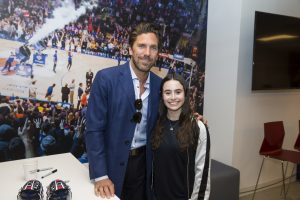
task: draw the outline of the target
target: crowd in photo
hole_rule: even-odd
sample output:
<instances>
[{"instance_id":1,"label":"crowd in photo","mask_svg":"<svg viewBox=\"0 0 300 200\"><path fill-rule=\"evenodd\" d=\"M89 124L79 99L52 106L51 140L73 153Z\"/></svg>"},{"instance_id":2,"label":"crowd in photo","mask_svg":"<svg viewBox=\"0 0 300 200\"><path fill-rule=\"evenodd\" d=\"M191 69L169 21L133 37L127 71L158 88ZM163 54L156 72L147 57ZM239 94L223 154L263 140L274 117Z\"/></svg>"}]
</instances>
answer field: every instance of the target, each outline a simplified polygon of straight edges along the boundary
<instances>
[{"instance_id":1,"label":"crowd in photo","mask_svg":"<svg viewBox=\"0 0 300 200\"><path fill-rule=\"evenodd\" d=\"M191 79L189 91L190 95L190 102L192 110L196 111L200 113L203 113L204 92L205 73L205 72L201 70L200 71L198 66L193 67L192 76L190 76Z\"/></svg>"},{"instance_id":2,"label":"crowd in photo","mask_svg":"<svg viewBox=\"0 0 300 200\"><path fill-rule=\"evenodd\" d=\"M2 38L17 40L22 41L22 42L26 41L45 23L45 19L51 17L51 13L56 5L58 7L58 1L52 1L48 0L44 1L38 0L26 0L22 1L14 0L8 0L6 5L1 7L0 33Z\"/></svg>"},{"instance_id":3,"label":"crowd in photo","mask_svg":"<svg viewBox=\"0 0 300 200\"><path fill-rule=\"evenodd\" d=\"M42 41L48 45L57 48L66 49L66 50L85 53L125 60L129 59L128 44L128 34L131 30L133 26L142 21L150 21L160 26L162 33L162 53L173 54L181 54L186 57L190 57L192 48L189 43L189 40L192 36L193 31L199 27L198 21L200 1L186 3L182 1L146 1L146 2L127 0L107 1L103 0L99 0L99 6L79 17L77 21L65 25L65 27L52 33ZM60 6L60 1L53 1L27 0L23 1L9 0L5 11L1 14L0 23L0 37L24 42L31 38L36 31L45 23L46 19L52 17L53 11L56 7ZM76 1L78 5L81 2Z\"/></svg>"},{"instance_id":4,"label":"crowd in photo","mask_svg":"<svg viewBox=\"0 0 300 200\"><path fill-rule=\"evenodd\" d=\"M65 104L54 102L33 100L1 96L0 109L0 162L18 159L62 153L70 152L82 162L87 162L85 151L85 146L83 138L83 134L85 127L85 120L86 104L82 103L79 109L75 108L70 104Z\"/></svg>"},{"instance_id":5,"label":"crowd in photo","mask_svg":"<svg viewBox=\"0 0 300 200\"><path fill-rule=\"evenodd\" d=\"M89 94L93 80L93 73L90 69L86 74L86 78L85 89L82 82L75 86L75 79L72 79L70 83L61 87L61 102L55 102L51 100L53 90L56 84L53 84L47 88L45 100L36 99L36 81L32 75L30 79L30 85L28 91L29 95L28 98L21 98L13 96L0 96L0 162L19 159L48 155L70 152L82 162L87 162L83 135L85 128L85 114L87 107ZM75 89L77 92L77 97L74 96Z\"/></svg>"}]
</instances>

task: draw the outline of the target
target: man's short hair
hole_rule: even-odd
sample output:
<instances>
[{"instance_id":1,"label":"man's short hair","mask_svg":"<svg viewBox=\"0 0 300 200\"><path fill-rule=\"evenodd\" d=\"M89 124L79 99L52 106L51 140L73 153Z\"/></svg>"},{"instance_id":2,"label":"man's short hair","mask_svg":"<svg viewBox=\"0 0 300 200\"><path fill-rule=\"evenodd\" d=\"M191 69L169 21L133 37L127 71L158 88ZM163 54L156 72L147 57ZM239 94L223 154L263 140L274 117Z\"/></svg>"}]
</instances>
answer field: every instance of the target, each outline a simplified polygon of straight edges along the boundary
<instances>
[{"instance_id":1,"label":"man's short hair","mask_svg":"<svg viewBox=\"0 0 300 200\"><path fill-rule=\"evenodd\" d=\"M134 42L136 41L137 37L138 36L145 33L154 33L156 36L158 40L158 46L160 50L161 44L161 39L160 32L158 26L155 25L150 23L142 22L133 28L132 32L130 34L129 39L129 43L130 47L133 47Z\"/></svg>"},{"instance_id":2,"label":"man's short hair","mask_svg":"<svg viewBox=\"0 0 300 200\"><path fill-rule=\"evenodd\" d=\"M44 154L51 155L55 154L56 150L56 139L51 135L47 135L47 136L43 138L40 145L41 149L46 153Z\"/></svg>"},{"instance_id":3,"label":"man's short hair","mask_svg":"<svg viewBox=\"0 0 300 200\"><path fill-rule=\"evenodd\" d=\"M21 138L19 137L15 137L11 139L8 146L10 155L12 160L20 159L24 159L25 157L25 145Z\"/></svg>"}]
</instances>

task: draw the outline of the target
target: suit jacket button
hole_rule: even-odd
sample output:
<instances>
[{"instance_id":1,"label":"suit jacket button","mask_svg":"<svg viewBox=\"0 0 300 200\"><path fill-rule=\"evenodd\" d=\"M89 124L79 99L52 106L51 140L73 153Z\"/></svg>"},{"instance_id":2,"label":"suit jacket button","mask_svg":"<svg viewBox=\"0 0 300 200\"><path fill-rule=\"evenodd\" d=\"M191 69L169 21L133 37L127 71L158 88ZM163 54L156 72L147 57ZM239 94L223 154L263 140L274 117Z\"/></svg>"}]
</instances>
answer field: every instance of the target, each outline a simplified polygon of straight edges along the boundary
<instances>
[{"instance_id":1,"label":"suit jacket button","mask_svg":"<svg viewBox=\"0 0 300 200\"><path fill-rule=\"evenodd\" d=\"M124 143L126 144L124 145L129 145L130 143L129 139L128 141L127 139Z\"/></svg>"},{"instance_id":2,"label":"suit jacket button","mask_svg":"<svg viewBox=\"0 0 300 200\"><path fill-rule=\"evenodd\" d=\"M124 166L126 164L124 162L120 162L120 166Z\"/></svg>"}]
</instances>

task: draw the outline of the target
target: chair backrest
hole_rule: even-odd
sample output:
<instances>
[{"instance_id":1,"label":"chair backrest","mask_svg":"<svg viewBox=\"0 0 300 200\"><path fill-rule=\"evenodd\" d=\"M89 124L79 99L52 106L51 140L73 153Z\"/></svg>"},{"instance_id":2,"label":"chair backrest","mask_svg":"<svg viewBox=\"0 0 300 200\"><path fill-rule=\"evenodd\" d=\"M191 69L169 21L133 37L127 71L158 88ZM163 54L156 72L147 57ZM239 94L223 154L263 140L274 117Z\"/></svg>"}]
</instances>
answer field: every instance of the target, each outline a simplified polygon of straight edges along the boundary
<instances>
[{"instance_id":1,"label":"chair backrest","mask_svg":"<svg viewBox=\"0 0 300 200\"><path fill-rule=\"evenodd\" d=\"M266 155L271 154L278 153L282 150L282 146L284 138L285 133L284 128L283 121L276 121L274 122L270 122L264 123L264 139L259 152L262 155Z\"/></svg>"},{"instance_id":2,"label":"chair backrest","mask_svg":"<svg viewBox=\"0 0 300 200\"><path fill-rule=\"evenodd\" d=\"M299 122L299 131L297 139L295 143L294 148L300 151L300 119Z\"/></svg>"}]
</instances>

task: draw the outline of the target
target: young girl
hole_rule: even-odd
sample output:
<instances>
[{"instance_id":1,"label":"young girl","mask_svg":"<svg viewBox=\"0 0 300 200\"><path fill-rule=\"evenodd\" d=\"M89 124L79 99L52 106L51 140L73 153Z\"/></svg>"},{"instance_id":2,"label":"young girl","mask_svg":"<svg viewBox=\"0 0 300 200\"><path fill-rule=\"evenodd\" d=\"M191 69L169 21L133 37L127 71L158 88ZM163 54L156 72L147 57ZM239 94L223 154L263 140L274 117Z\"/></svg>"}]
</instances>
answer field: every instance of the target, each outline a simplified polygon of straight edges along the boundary
<instances>
[{"instance_id":1,"label":"young girl","mask_svg":"<svg viewBox=\"0 0 300 200\"><path fill-rule=\"evenodd\" d=\"M160 103L159 118L152 137L153 157L153 174L152 189L155 200L164 200L168 199L177 200L202 199L209 200L210 190L210 140L208 130L202 122L195 119L189 105L189 101L187 87L183 78L176 74L168 74L162 81L160 90L162 99Z\"/></svg>"}]
</instances>

